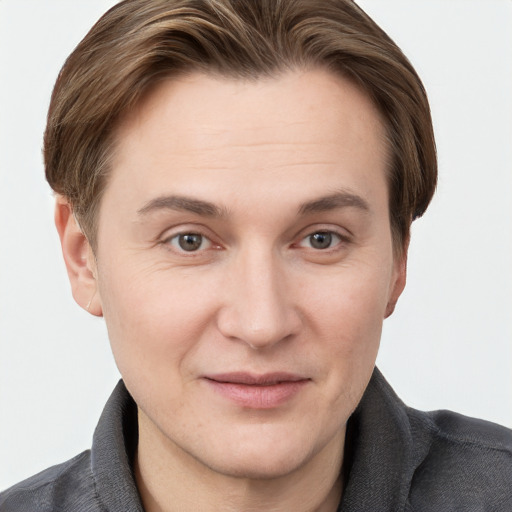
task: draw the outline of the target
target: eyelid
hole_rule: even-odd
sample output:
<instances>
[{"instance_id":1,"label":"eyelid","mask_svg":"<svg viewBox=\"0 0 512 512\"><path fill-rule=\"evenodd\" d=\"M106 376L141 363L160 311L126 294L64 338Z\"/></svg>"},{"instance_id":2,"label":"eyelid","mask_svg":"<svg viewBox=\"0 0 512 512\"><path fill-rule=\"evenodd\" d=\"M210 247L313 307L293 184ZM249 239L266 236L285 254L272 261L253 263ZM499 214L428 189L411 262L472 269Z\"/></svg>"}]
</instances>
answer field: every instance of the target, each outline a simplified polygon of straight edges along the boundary
<instances>
[{"instance_id":1,"label":"eyelid","mask_svg":"<svg viewBox=\"0 0 512 512\"><path fill-rule=\"evenodd\" d=\"M214 236L210 234L211 232L203 226L191 223L186 225L181 224L173 227L168 228L160 234L157 240L158 245L164 246L164 248L177 254L189 257L198 256L208 250L221 248L221 244L215 241ZM173 246L171 243L172 240L182 235L186 235L191 234L199 235L209 242L208 247L199 249L195 251L186 251L178 247Z\"/></svg>"},{"instance_id":2,"label":"eyelid","mask_svg":"<svg viewBox=\"0 0 512 512\"><path fill-rule=\"evenodd\" d=\"M350 242L353 238L353 234L347 229L339 226L322 224L312 224L302 229L296 237L300 241L301 241L312 235L316 233L329 233L338 236L342 241L346 242Z\"/></svg>"},{"instance_id":3,"label":"eyelid","mask_svg":"<svg viewBox=\"0 0 512 512\"><path fill-rule=\"evenodd\" d=\"M313 251L321 253L327 253L338 250L340 246L347 242L341 235L333 231L314 231L301 239L297 245L302 248ZM313 247L309 241L310 237L318 233L322 233L332 235L332 245L325 248L321 248Z\"/></svg>"},{"instance_id":4,"label":"eyelid","mask_svg":"<svg viewBox=\"0 0 512 512\"><path fill-rule=\"evenodd\" d=\"M156 242L163 242L169 239L178 235L185 234L197 234L205 237L211 240L215 237L212 234L210 229L201 224L196 224L192 222L187 222L185 223L181 223L171 226L168 225L165 229L160 232L155 239Z\"/></svg>"},{"instance_id":5,"label":"eyelid","mask_svg":"<svg viewBox=\"0 0 512 512\"><path fill-rule=\"evenodd\" d=\"M207 237L199 233L187 232L176 234L166 239L164 243L168 246L171 246L176 252L185 254L190 255L200 253L211 248L213 245L212 241ZM188 251L179 246L179 238L185 235L196 235L201 237L201 243L200 247L195 250ZM176 239L176 244L172 243ZM204 244L207 247L203 247Z\"/></svg>"}]
</instances>

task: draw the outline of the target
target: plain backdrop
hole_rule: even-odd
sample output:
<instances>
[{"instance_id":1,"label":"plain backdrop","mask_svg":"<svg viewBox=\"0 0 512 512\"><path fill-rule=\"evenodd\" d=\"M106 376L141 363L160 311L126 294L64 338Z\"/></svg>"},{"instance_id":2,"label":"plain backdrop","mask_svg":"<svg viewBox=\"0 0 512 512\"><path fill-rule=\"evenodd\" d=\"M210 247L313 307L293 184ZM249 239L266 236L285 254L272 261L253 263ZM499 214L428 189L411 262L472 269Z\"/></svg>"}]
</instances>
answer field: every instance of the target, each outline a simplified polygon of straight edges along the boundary
<instances>
[{"instance_id":1,"label":"plain backdrop","mask_svg":"<svg viewBox=\"0 0 512 512\"><path fill-rule=\"evenodd\" d=\"M439 152L440 178L437 196L425 216L413 225L408 284L394 315L386 321L378 365L406 404L423 409L449 409L512 426L512 2L507 0L363 0L359 3L389 33L410 58L423 79L430 96ZM91 317L72 301L53 221L52 193L44 180L41 154L42 134L52 86L63 61L97 18L115 2L104 0L0 0L0 489L90 447L92 433L103 406L119 376L110 351L103 320Z\"/></svg>"}]
</instances>

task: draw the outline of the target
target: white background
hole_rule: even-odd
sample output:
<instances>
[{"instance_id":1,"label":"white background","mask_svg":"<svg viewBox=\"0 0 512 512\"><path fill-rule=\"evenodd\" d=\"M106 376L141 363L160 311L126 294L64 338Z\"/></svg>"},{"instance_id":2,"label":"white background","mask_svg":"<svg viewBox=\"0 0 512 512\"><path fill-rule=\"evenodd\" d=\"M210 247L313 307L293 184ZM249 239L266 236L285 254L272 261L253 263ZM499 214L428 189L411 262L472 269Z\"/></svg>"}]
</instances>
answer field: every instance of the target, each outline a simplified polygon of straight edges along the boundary
<instances>
[{"instance_id":1,"label":"white background","mask_svg":"<svg viewBox=\"0 0 512 512\"><path fill-rule=\"evenodd\" d=\"M414 224L410 256L408 285L393 317L386 322L378 364L401 397L411 406L423 409L447 408L512 426L512 1L504 0L360 0L362 5L405 51L424 80L430 96L439 150L440 178L438 193L426 216ZM90 316L73 303L52 221L52 195L43 178L41 151L45 115L53 83L65 58L103 11L115 2L104 0L0 0L0 489L88 448L101 409L119 376L112 359L103 322Z\"/></svg>"}]
</instances>

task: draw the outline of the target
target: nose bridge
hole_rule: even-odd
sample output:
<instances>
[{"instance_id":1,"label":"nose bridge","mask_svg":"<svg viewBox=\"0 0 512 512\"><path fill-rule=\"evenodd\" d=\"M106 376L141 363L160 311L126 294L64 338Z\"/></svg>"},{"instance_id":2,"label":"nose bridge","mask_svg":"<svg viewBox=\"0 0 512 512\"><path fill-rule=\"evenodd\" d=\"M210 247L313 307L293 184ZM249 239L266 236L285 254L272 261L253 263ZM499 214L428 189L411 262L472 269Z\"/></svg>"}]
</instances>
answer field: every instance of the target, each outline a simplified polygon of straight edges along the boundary
<instances>
[{"instance_id":1,"label":"nose bridge","mask_svg":"<svg viewBox=\"0 0 512 512\"><path fill-rule=\"evenodd\" d=\"M293 306L289 292L281 258L272 249L260 243L255 243L239 252L232 263L227 304L222 313L223 320L220 326L226 336L239 339L253 348L263 348L274 344L296 332L298 324L298 318Z\"/></svg>"}]
</instances>

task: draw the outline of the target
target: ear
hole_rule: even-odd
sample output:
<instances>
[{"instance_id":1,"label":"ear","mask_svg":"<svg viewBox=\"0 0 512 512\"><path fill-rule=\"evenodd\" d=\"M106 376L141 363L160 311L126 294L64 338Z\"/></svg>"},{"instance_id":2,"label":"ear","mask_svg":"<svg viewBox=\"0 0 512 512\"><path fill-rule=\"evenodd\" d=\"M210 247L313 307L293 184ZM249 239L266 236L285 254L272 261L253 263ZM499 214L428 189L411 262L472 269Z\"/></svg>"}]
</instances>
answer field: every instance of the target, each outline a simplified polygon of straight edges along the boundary
<instances>
[{"instance_id":1,"label":"ear","mask_svg":"<svg viewBox=\"0 0 512 512\"><path fill-rule=\"evenodd\" d=\"M102 316L102 308L97 286L95 258L87 238L81 230L73 214L71 206L63 196L57 196L55 210L55 224L60 238L63 255L72 290L72 294L76 302L84 309L96 316Z\"/></svg>"},{"instance_id":2,"label":"ear","mask_svg":"<svg viewBox=\"0 0 512 512\"><path fill-rule=\"evenodd\" d=\"M384 318L387 318L394 312L396 304L406 285L407 269L407 261L409 241L408 239L404 244L401 254L395 255L394 258L393 280L391 283L389 300L386 307Z\"/></svg>"}]
</instances>

